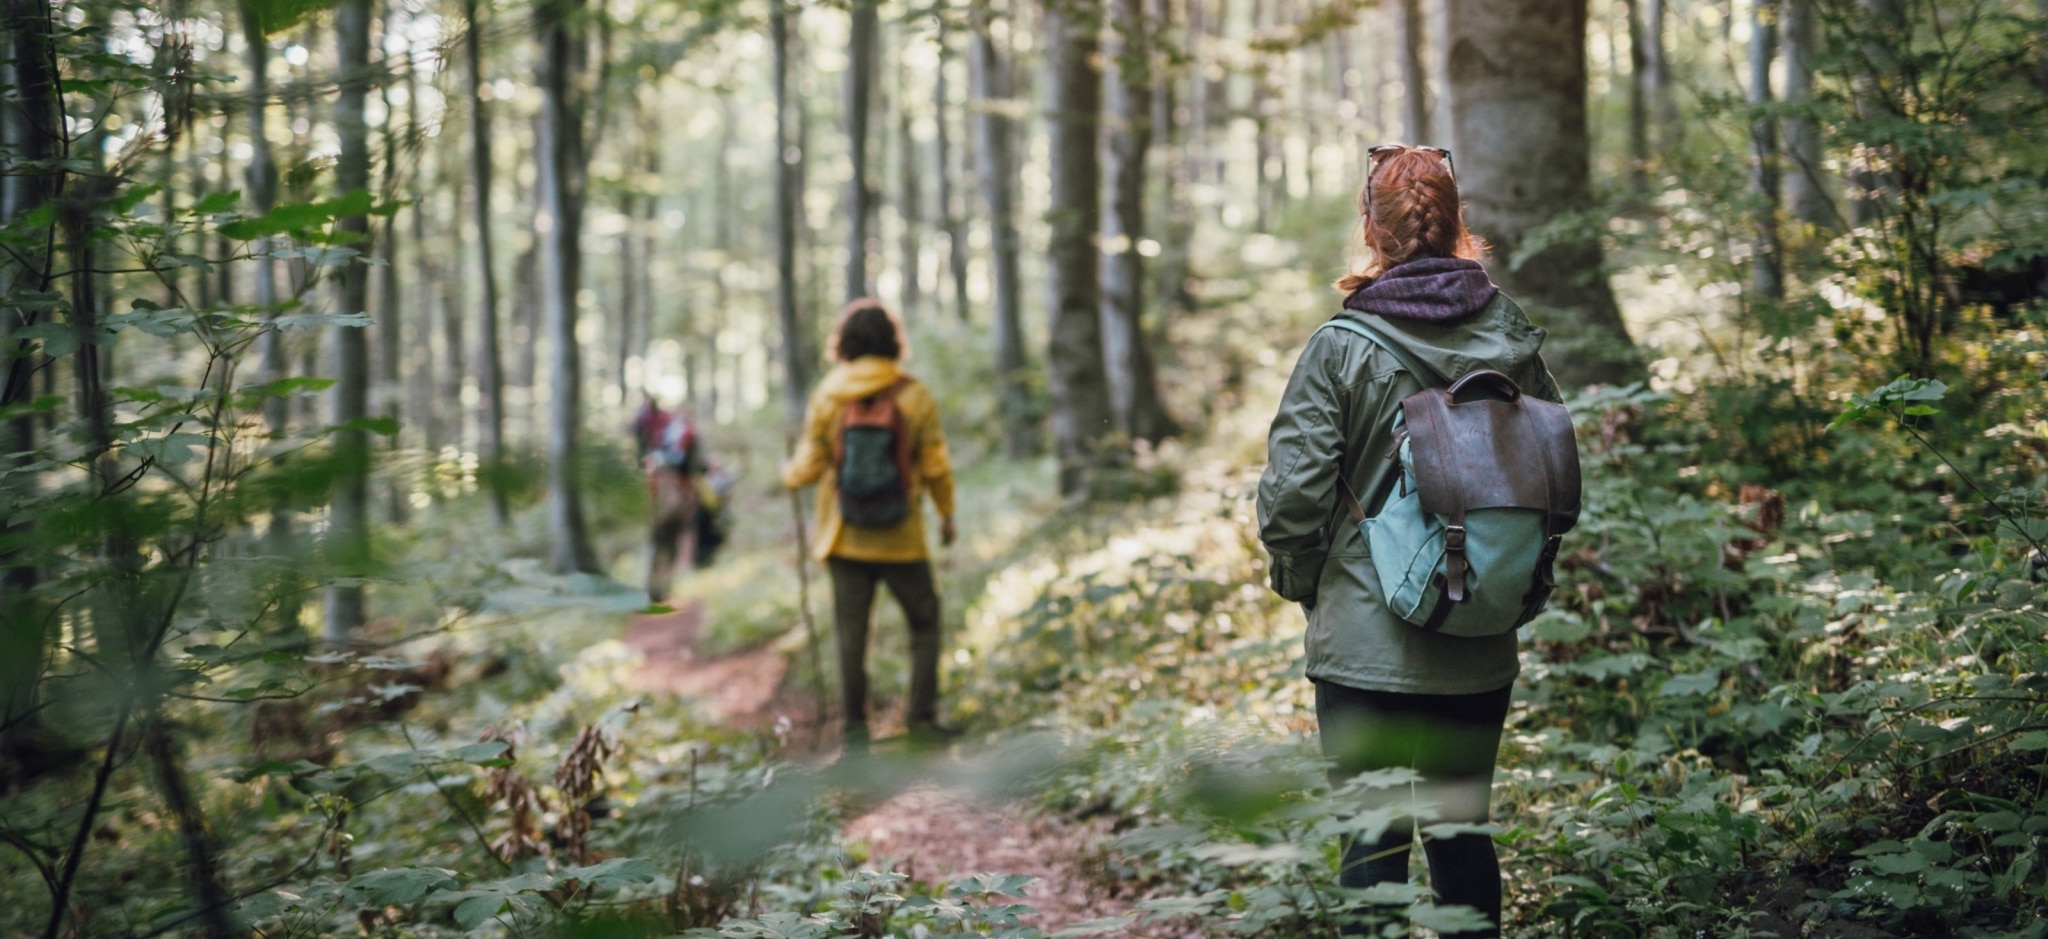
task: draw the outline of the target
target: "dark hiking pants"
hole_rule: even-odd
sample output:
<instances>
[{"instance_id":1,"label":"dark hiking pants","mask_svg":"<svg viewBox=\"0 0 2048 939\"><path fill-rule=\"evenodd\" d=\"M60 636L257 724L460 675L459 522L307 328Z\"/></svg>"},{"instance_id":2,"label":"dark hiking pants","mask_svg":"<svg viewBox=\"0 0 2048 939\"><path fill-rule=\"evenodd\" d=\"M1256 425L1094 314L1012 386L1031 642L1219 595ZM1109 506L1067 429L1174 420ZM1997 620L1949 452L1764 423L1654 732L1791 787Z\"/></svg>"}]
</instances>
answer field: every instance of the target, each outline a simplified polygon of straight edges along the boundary
<instances>
[{"instance_id":1,"label":"dark hiking pants","mask_svg":"<svg viewBox=\"0 0 2048 939\"><path fill-rule=\"evenodd\" d=\"M1328 775L1333 787L1369 770L1408 767L1422 775L1422 800L1438 805L1436 818L1421 822L1486 822L1495 759L1513 687L1463 696L1367 691L1315 679L1315 702L1323 752L1334 764ZM1502 881L1494 844L1489 835L1475 833L1423 840L1432 887L1439 904L1473 907L1494 926L1488 930L1448 935L1445 939L1490 939L1499 935ZM1415 827L1406 819L1398 821L1376 841L1351 840L1345 843L1339 885L1358 889L1384 882L1406 883Z\"/></svg>"},{"instance_id":2,"label":"dark hiking pants","mask_svg":"<svg viewBox=\"0 0 2048 939\"><path fill-rule=\"evenodd\" d=\"M932 724L936 716L938 662L940 653L940 604L930 565L926 560L898 563L872 562L828 557L828 568L832 579L843 713L848 743L867 740L867 686L866 657L876 584L885 583L903 611L908 625L911 675L907 722L912 729Z\"/></svg>"}]
</instances>

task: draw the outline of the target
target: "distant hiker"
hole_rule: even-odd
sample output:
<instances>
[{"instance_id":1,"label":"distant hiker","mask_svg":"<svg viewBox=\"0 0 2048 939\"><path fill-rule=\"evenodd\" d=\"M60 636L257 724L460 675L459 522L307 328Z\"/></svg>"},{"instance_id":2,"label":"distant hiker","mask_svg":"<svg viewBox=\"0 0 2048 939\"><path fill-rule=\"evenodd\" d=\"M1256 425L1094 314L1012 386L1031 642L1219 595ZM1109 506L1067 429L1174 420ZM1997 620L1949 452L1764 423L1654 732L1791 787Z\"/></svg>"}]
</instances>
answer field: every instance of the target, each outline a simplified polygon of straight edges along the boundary
<instances>
[{"instance_id":1,"label":"distant hiker","mask_svg":"<svg viewBox=\"0 0 2048 939\"><path fill-rule=\"evenodd\" d=\"M1359 261L1335 286L1345 295L1335 319L1310 337L1291 375L1269 434L1269 460L1257 494L1261 539L1272 554L1271 588L1307 609L1306 672L1314 685L1317 720L1333 786L1369 770L1405 767L1418 771L1442 822L1485 823L1497 750L1518 666L1515 626L1527 606L1547 598L1548 556L1532 582L1486 587L1492 597L1511 594L1515 609L1460 636L1402 619L1385 584L1399 558L1377 556L1360 519L1416 492L1414 480L1405 481L1408 433L1394 434L1406 397L1484 368L1504 373L1525 396L1554 403L1560 395L1538 352L1545 335L1490 280L1478 259L1483 251L1464 226L1451 154L1438 148L1393 145L1372 148L1358 206L1362 221ZM1502 906L1500 869L1490 835L1470 833L1422 839L1438 903L1476 908L1493 925L1458 936L1498 937ZM1398 822L1376 841L1345 844L1338 882L1347 889L1407 880L1414 825ZM1494 572L1471 567L1459 553L1447 578L1439 573L1421 585L1441 607L1447 579L1466 585ZM1515 486L1539 467L1499 466ZM1576 516L1576 455L1571 457L1571 513ZM1438 557L1451 557L1447 535L1435 542ZM1505 390L1502 380L1483 375L1478 383ZM1533 538L1545 544L1540 510ZM1519 406L1502 392L1504 409Z\"/></svg>"},{"instance_id":2,"label":"distant hiker","mask_svg":"<svg viewBox=\"0 0 2048 939\"><path fill-rule=\"evenodd\" d=\"M695 422L686 412L665 410L650 395L635 414L632 427L640 454L652 504L651 520L651 559L646 587L652 601L664 602L672 585L677 557L698 561L704 550L703 519L714 511L703 482L708 463Z\"/></svg>"},{"instance_id":3,"label":"distant hiker","mask_svg":"<svg viewBox=\"0 0 2048 939\"><path fill-rule=\"evenodd\" d=\"M925 385L900 368L907 351L901 322L874 299L854 299L840 311L832 340L833 366L810 399L801 438L782 475L792 490L818 484L816 550L831 574L847 750L858 751L868 744L866 654L876 584L885 583L903 610L910 632L911 675L907 722L912 739L939 739L950 734L936 720L940 647L940 600L932 574L921 503L927 493L940 516L940 540L948 546L954 541L954 486L936 401Z\"/></svg>"}]
</instances>

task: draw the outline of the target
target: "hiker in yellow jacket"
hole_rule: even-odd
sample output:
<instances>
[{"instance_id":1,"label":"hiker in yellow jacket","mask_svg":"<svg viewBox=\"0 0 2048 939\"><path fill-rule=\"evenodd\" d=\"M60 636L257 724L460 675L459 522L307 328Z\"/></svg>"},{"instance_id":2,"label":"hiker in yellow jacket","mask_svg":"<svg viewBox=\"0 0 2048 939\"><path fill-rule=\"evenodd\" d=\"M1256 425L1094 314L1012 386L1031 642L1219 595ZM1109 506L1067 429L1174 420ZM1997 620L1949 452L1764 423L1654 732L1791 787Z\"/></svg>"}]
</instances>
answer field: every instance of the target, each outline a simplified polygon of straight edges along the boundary
<instances>
[{"instance_id":1,"label":"hiker in yellow jacket","mask_svg":"<svg viewBox=\"0 0 2048 939\"><path fill-rule=\"evenodd\" d=\"M847 749L860 750L868 744L866 651L876 584L885 582L902 608L909 628L912 672L907 722L912 739L939 739L951 734L936 721L941 614L923 519L922 498L927 493L940 516L940 541L949 546L955 538L953 480L936 401L926 386L900 368L907 349L900 320L877 301L861 297L841 309L831 342L834 364L810 399L802 438L781 476L791 489L819 485L815 550L831 574Z\"/></svg>"}]
</instances>

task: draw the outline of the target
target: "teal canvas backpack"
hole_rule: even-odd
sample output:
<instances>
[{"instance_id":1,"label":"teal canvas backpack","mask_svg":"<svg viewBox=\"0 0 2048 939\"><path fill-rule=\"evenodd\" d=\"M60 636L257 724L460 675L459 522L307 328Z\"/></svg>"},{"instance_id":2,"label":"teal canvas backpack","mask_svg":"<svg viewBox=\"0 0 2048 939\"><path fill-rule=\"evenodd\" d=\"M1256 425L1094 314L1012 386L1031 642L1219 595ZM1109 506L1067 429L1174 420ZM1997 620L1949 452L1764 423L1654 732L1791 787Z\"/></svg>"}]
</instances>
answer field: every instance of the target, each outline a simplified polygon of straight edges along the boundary
<instances>
[{"instance_id":1,"label":"teal canvas backpack","mask_svg":"<svg viewBox=\"0 0 2048 939\"><path fill-rule=\"evenodd\" d=\"M1464 637L1492 636L1512 631L1539 613L1555 586L1553 567L1563 534L1575 526L1580 508L1581 478L1572 420L1562 405L1525 396L1508 376L1489 369L1474 370L1441 387L1437 372L1421 365L1403 348L1364 323L1341 316L1325 325L1361 336L1391 353L1426 388L1403 399L1394 419L1394 444L1385 458L1400 462L1399 481L1370 518L1340 474L1340 490L1352 520L1362 526L1386 605L1399 618L1426 630Z\"/></svg>"}]
</instances>

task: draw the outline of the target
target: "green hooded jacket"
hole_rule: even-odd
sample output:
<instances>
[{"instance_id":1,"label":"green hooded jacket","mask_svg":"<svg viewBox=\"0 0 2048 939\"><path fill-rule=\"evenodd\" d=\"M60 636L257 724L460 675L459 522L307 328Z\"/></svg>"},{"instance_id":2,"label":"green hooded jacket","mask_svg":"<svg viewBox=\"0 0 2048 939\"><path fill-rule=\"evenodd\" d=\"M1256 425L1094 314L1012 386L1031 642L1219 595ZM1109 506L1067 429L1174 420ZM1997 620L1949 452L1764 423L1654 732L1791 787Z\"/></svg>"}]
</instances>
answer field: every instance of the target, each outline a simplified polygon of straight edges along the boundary
<instances>
[{"instance_id":1,"label":"green hooded jacket","mask_svg":"<svg viewBox=\"0 0 2048 939\"><path fill-rule=\"evenodd\" d=\"M1518 672L1516 634L1469 639L1430 633L1399 619L1382 605L1379 581L1364 535L1345 510L1337 483L1340 473L1371 516L1398 480L1398 462L1385 458L1392 444L1392 423L1401 399L1425 387L1395 356L1362 337L1337 329L1314 333L1296 364L1269 432L1268 461L1257 492L1260 537L1271 555L1271 589L1307 608L1306 675L1359 689L1428 694L1467 694L1496 690L1512 682ZM1561 396L1538 352L1545 335L1505 293L1499 293L1478 313L1452 325L1388 317L1347 309L1339 314L1366 324L1448 379L1482 367L1508 374L1527 394L1557 402Z\"/></svg>"}]
</instances>

